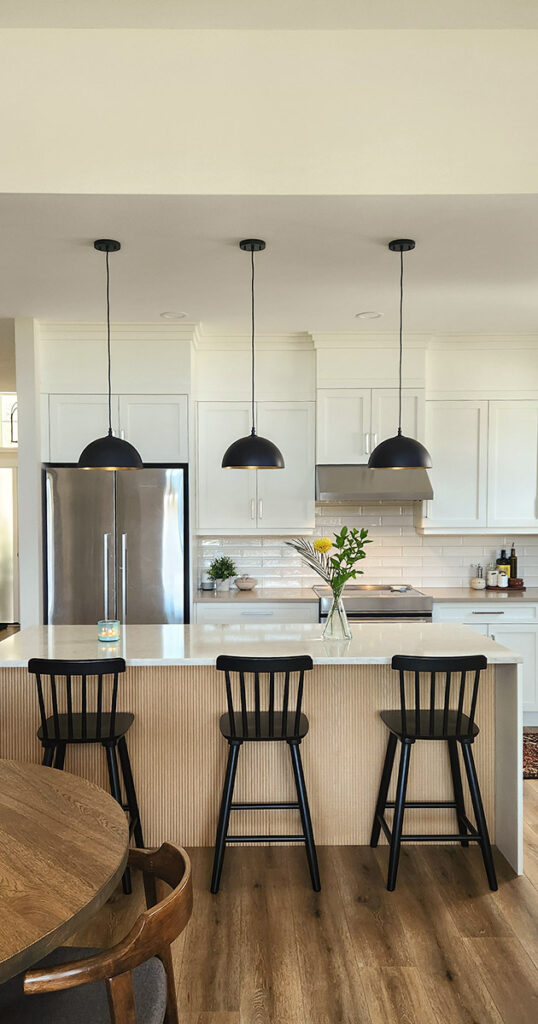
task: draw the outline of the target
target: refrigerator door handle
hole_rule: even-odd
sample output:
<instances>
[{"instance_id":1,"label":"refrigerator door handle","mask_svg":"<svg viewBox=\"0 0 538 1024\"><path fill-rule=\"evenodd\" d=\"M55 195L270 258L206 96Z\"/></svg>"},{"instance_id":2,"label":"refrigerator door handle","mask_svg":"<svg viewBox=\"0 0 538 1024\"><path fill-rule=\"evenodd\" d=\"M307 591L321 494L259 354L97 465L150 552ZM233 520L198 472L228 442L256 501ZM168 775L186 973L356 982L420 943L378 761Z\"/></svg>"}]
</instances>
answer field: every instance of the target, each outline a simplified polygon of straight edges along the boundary
<instances>
[{"instance_id":1,"label":"refrigerator door handle","mask_svg":"<svg viewBox=\"0 0 538 1024\"><path fill-rule=\"evenodd\" d=\"M126 625L127 605L127 533L122 533L121 538L121 607L122 623Z\"/></svg>"},{"instance_id":2,"label":"refrigerator door handle","mask_svg":"<svg viewBox=\"0 0 538 1024\"><path fill-rule=\"evenodd\" d=\"M109 619L109 542L110 534L105 532L103 535L103 570L104 592L104 618Z\"/></svg>"}]
</instances>

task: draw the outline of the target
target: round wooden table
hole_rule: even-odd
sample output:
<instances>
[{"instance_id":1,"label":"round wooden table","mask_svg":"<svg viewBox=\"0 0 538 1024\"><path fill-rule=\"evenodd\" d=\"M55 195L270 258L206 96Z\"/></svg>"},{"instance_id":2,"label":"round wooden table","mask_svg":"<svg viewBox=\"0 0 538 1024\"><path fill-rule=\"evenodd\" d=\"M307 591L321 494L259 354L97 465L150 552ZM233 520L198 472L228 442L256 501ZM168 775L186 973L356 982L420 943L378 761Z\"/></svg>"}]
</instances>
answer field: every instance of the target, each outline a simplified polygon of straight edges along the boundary
<instances>
[{"instance_id":1,"label":"round wooden table","mask_svg":"<svg viewBox=\"0 0 538 1024\"><path fill-rule=\"evenodd\" d=\"M47 953L58 946L102 906L115 888L123 873L127 858L129 838L126 816L117 802L106 792L84 779L65 772L21 762L0 760L0 983L32 965Z\"/></svg>"}]
</instances>

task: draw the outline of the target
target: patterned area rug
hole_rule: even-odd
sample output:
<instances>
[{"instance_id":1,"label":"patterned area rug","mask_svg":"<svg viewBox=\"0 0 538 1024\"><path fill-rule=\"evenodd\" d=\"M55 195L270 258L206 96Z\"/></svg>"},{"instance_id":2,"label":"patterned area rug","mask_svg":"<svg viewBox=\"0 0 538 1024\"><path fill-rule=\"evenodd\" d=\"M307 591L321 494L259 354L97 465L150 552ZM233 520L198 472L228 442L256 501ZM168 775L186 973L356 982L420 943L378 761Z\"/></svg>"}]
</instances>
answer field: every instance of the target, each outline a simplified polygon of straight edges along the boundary
<instances>
[{"instance_id":1,"label":"patterned area rug","mask_svg":"<svg viewBox=\"0 0 538 1024\"><path fill-rule=\"evenodd\" d=\"M523 733L523 773L524 779L538 779L538 729L527 730L526 728Z\"/></svg>"}]
</instances>

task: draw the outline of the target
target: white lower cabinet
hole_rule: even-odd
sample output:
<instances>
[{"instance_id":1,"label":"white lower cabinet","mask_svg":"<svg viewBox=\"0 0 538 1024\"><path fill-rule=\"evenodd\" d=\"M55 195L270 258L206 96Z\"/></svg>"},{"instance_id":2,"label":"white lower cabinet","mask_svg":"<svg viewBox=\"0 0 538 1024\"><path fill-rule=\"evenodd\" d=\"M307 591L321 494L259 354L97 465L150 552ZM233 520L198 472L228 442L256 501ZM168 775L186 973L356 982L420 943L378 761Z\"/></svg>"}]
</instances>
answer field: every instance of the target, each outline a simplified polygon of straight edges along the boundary
<instances>
[{"instance_id":1,"label":"white lower cabinet","mask_svg":"<svg viewBox=\"0 0 538 1024\"><path fill-rule=\"evenodd\" d=\"M198 530L207 532L214 531L220 534L282 532L286 533L312 531L314 527L315 507L314 437L315 429L314 402L259 402L256 407L257 433L273 441L282 450L286 468L270 470L222 469L222 458L228 446L234 441L249 434L251 429L251 408L249 402L199 402L197 406L197 488Z\"/></svg>"},{"instance_id":2,"label":"white lower cabinet","mask_svg":"<svg viewBox=\"0 0 538 1024\"><path fill-rule=\"evenodd\" d=\"M530 603L523 602L502 607L485 602L481 604L434 603L433 614L433 621L465 624L484 635L511 649L523 657L523 713L538 713L538 606Z\"/></svg>"},{"instance_id":3,"label":"white lower cabinet","mask_svg":"<svg viewBox=\"0 0 538 1024\"><path fill-rule=\"evenodd\" d=\"M232 601L228 602L215 601L215 603L203 602L195 603L195 619L197 624L228 624L235 623L242 624L301 623L315 623L319 621L319 611L317 602L302 602L298 601L278 602L261 602L253 603Z\"/></svg>"}]
</instances>

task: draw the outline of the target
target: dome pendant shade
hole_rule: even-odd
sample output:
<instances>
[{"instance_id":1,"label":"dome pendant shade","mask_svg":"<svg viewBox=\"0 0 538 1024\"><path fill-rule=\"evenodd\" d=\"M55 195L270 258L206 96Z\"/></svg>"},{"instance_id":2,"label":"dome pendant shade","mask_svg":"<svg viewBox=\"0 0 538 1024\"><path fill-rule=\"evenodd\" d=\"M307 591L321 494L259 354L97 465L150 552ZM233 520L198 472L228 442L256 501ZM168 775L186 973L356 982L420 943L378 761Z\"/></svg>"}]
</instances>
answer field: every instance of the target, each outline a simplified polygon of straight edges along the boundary
<instances>
[{"instance_id":1,"label":"dome pendant shade","mask_svg":"<svg viewBox=\"0 0 538 1024\"><path fill-rule=\"evenodd\" d=\"M97 439L88 444L81 454L78 463L78 468L88 470L138 470L143 468L142 460L136 448L126 440L115 437L111 434Z\"/></svg>"},{"instance_id":2,"label":"dome pendant shade","mask_svg":"<svg viewBox=\"0 0 538 1024\"><path fill-rule=\"evenodd\" d=\"M284 469L284 459L278 447L268 439L258 436L254 431L249 435L234 441L227 449L222 460L222 468L239 469Z\"/></svg>"},{"instance_id":3,"label":"dome pendant shade","mask_svg":"<svg viewBox=\"0 0 538 1024\"><path fill-rule=\"evenodd\" d=\"M400 431L397 435L382 442L376 447L370 456L368 464L369 468L378 469L401 469L422 468L426 469L431 467L431 458L426 448L418 440L405 436Z\"/></svg>"}]
</instances>

